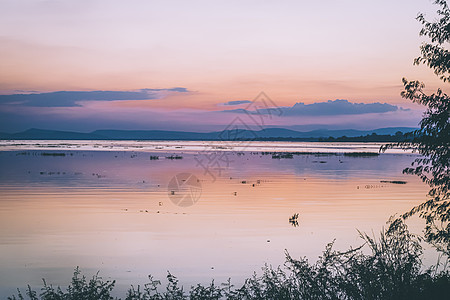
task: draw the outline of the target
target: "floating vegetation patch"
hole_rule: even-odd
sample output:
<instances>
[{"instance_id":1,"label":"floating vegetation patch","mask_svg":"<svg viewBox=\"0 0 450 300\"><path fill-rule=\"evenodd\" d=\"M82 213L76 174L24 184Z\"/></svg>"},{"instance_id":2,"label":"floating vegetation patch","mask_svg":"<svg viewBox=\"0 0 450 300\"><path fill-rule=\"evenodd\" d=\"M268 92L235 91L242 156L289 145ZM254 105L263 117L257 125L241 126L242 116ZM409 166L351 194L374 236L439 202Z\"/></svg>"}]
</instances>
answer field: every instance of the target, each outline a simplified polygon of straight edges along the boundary
<instances>
[{"instance_id":1,"label":"floating vegetation patch","mask_svg":"<svg viewBox=\"0 0 450 300\"><path fill-rule=\"evenodd\" d=\"M261 152L260 155L273 155L271 156L286 155L299 156L304 155L308 156L311 155L319 157L317 156L338 156L342 155L342 153L334 152Z\"/></svg>"},{"instance_id":2,"label":"floating vegetation patch","mask_svg":"<svg viewBox=\"0 0 450 300\"><path fill-rule=\"evenodd\" d=\"M292 226L297 227L298 227L299 223L298 225L298 218L299 214L297 213L294 214L294 215L289 218L289 222Z\"/></svg>"},{"instance_id":3,"label":"floating vegetation patch","mask_svg":"<svg viewBox=\"0 0 450 300\"><path fill-rule=\"evenodd\" d=\"M366 189L370 189L383 188L387 186L383 185L378 185L368 184L363 187ZM358 188L359 190L359 185Z\"/></svg>"},{"instance_id":4,"label":"floating vegetation patch","mask_svg":"<svg viewBox=\"0 0 450 300\"><path fill-rule=\"evenodd\" d=\"M272 154L272 159L293 159L293 154L291 153L281 153L273 155Z\"/></svg>"},{"instance_id":5,"label":"floating vegetation patch","mask_svg":"<svg viewBox=\"0 0 450 300\"><path fill-rule=\"evenodd\" d=\"M347 152L349 153L344 153L344 156L353 157L373 157L378 156L381 154L374 152Z\"/></svg>"},{"instance_id":6,"label":"floating vegetation patch","mask_svg":"<svg viewBox=\"0 0 450 300\"><path fill-rule=\"evenodd\" d=\"M44 152L39 155L44 156L59 156L63 157L67 155L65 153L49 152ZM72 153L71 155L73 155Z\"/></svg>"},{"instance_id":7,"label":"floating vegetation patch","mask_svg":"<svg viewBox=\"0 0 450 300\"><path fill-rule=\"evenodd\" d=\"M271 155L273 160L274 159L291 159L295 156L303 156L301 155L320 157L340 156L355 157L375 157L380 155L379 153L375 152L261 152L260 155Z\"/></svg>"},{"instance_id":8,"label":"floating vegetation patch","mask_svg":"<svg viewBox=\"0 0 450 300\"><path fill-rule=\"evenodd\" d=\"M24 152L20 152L16 153L16 156L31 156L29 155L36 156L58 156L63 157L67 155L73 156L73 153L68 154L64 153L56 152L49 152L31 151L22 151Z\"/></svg>"},{"instance_id":9,"label":"floating vegetation patch","mask_svg":"<svg viewBox=\"0 0 450 300\"><path fill-rule=\"evenodd\" d=\"M66 175L66 172L54 171L50 171L48 172L44 171L40 171L39 174L42 175Z\"/></svg>"},{"instance_id":10,"label":"floating vegetation patch","mask_svg":"<svg viewBox=\"0 0 450 300\"><path fill-rule=\"evenodd\" d=\"M24 155L28 155L32 154L29 152L20 152L15 154L17 155L16 156Z\"/></svg>"},{"instance_id":11,"label":"floating vegetation patch","mask_svg":"<svg viewBox=\"0 0 450 300\"><path fill-rule=\"evenodd\" d=\"M97 173L92 173L92 176L96 176L98 178L102 178L107 177L105 175L101 175Z\"/></svg>"},{"instance_id":12,"label":"floating vegetation patch","mask_svg":"<svg viewBox=\"0 0 450 300\"><path fill-rule=\"evenodd\" d=\"M167 156L164 158L173 160L175 159L176 160L183 159L183 157L178 155L170 155L172 156Z\"/></svg>"},{"instance_id":13,"label":"floating vegetation patch","mask_svg":"<svg viewBox=\"0 0 450 300\"><path fill-rule=\"evenodd\" d=\"M382 183L386 183L399 184L405 184L408 182L404 181L399 181L401 180L394 181L383 180L379 181Z\"/></svg>"}]
</instances>

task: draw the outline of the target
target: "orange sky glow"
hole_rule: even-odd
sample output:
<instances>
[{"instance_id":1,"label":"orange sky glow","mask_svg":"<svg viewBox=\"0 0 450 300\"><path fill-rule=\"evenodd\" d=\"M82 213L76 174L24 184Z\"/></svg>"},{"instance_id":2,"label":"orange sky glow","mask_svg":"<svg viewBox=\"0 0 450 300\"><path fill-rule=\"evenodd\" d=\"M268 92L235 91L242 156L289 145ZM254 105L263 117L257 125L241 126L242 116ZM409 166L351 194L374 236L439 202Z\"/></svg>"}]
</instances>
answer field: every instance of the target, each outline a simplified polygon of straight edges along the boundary
<instances>
[{"instance_id":1,"label":"orange sky glow","mask_svg":"<svg viewBox=\"0 0 450 300\"><path fill-rule=\"evenodd\" d=\"M147 100L109 101L105 103L83 103L86 113L93 107L101 107L110 113L120 115L131 109L155 112L187 110L216 111L223 110L222 103L239 100L252 100L263 90L279 105L289 107L300 101L307 104L343 98L353 103L386 103L419 111L419 107L408 102L400 97L402 77L424 81L431 92L442 85L439 79L425 66L412 66L413 59L419 55L419 46L425 40L419 36L420 24L415 18L420 11L433 19L435 8L430 0L378 1L374 3L348 0L315 2L307 1L214 1L136 1L131 4L118 1L7 1L0 3L0 95L65 91L133 91L143 89L166 89L181 87L187 89L187 93L167 93L155 99ZM19 114L25 111L20 105L12 106L0 101L0 112L13 120L12 113ZM9 121L0 124L0 130L11 131L40 125L37 117L35 125L13 124ZM54 124L60 124L62 129L78 129L64 124L61 115L55 115ZM49 114L50 110L34 109L30 116ZM419 112L404 126L417 124ZM139 127L157 129L157 124L144 124ZM106 128L114 124L104 123L99 127ZM302 122L291 121L288 125L298 125Z\"/></svg>"}]
</instances>

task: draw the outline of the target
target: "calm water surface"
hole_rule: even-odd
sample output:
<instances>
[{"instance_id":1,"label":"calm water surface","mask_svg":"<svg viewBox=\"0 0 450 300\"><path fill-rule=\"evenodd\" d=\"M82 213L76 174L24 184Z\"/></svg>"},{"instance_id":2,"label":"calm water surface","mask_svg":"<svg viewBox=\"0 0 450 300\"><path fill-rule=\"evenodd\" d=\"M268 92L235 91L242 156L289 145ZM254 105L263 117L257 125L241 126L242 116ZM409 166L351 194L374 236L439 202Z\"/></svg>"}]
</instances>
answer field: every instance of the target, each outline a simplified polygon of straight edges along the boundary
<instances>
[{"instance_id":1,"label":"calm water surface","mask_svg":"<svg viewBox=\"0 0 450 300\"><path fill-rule=\"evenodd\" d=\"M314 261L328 243L334 239L336 248L343 250L361 244L357 230L378 233L391 215L403 212L424 201L428 188L416 178L400 172L415 158L412 154L396 151L376 156L349 156L342 153L359 152L378 152L379 144L309 143L255 142L249 144L218 142L47 141L0 141L0 294L2 298L13 293L16 287L39 286L43 277L54 285L64 285L69 281L74 267L79 266L88 276L99 270L104 279L117 279L117 293L122 294L131 284L145 283L148 273L164 280L168 270L179 278L182 284L206 283L213 279L220 283L231 277L234 284L240 284L266 263L275 266L283 264L286 248L293 257L305 256ZM179 173L195 174L200 188L195 191L182 189L176 191L167 184ZM174 194L189 192L197 202L189 207L176 206L170 199ZM410 224L412 231L420 232L421 223L414 219ZM300 152L291 157L265 153L270 152ZM289 218L295 213L299 213L298 226L290 223ZM385 182L399 180L408 182L404 185Z\"/></svg>"}]
</instances>

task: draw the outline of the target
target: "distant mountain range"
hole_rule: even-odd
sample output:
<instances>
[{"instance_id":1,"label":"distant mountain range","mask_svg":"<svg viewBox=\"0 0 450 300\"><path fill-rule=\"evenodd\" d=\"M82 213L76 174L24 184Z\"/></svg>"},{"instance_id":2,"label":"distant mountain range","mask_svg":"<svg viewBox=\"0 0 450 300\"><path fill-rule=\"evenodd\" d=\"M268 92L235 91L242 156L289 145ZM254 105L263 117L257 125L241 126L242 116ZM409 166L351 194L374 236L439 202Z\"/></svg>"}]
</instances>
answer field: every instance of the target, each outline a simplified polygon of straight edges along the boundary
<instances>
[{"instance_id":1,"label":"distant mountain range","mask_svg":"<svg viewBox=\"0 0 450 300\"><path fill-rule=\"evenodd\" d=\"M369 135L374 133L378 135L393 135L399 131L403 133L410 132L417 128L405 127L391 127L371 130L355 130L351 129L345 130L327 130L323 129L304 132L281 128L267 128L259 131L241 130L238 132L231 130L204 133L194 132L174 131L152 130L98 130L88 133L65 131L46 130L33 128L25 131L11 134L7 133L0 133L0 139L9 140L217 140L262 139L266 140L272 138L314 139L331 137L335 138L344 136L349 137L355 137Z\"/></svg>"}]
</instances>

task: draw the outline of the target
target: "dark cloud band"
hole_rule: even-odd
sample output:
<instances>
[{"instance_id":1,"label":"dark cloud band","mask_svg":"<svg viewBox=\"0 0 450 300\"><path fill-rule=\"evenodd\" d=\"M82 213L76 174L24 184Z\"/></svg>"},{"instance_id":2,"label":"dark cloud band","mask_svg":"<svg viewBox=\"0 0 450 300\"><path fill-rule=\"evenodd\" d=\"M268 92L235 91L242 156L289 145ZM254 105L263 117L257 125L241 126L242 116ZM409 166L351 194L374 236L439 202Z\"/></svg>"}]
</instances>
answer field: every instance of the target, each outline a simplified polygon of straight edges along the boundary
<instances>
[{"instance_id":1,"label":"dark cloud band","mask_svg":"<svg viewBox=\"0 0 450 300\"><path fill-rule=\"evenodd\" d=\"M233 101L229 101L225 103L222 103L222 105L231 106L245 104L251 103L251 101L249 100L237 100Z\"/></svg>"},{"instance_id":2,"label":"dark cloud band","mask_svg":"<svg viewBox=\"0 0 450 300\"><path fill-rule=\"evenodd\" d=\"M391 104L378 102L372 103L353 103L346 100L339 100L331 100L324 102L318 102L310 104L297 103L291 107L281 107L282 112L281 116L323 116L346 115L353 115L373 113L382 113L391 112L403 109ZM260 109L257 111L251 111L243 109L235 109L233 110L224 110L223 112L245 113L252 114L271 114L271 109Z\"/></svg>"},{"instance_id":3,"label":"dark cloud band","mask_svg":"<svg viewBox=\"0 0 450 300\"><path fill-rule=\"evenodd\" d=\"M106 101L129 100L142 100L157 99L161 98L162 94L169 92L189 92L186 88L178 87L167 89L143 89L135 91L61 91L45 93L18 94L4 95L0 95L0 104L17 104L26 106L41 107L67 107L82 106L77 102L84 101Z\"/></svg>"}]
</instances>

